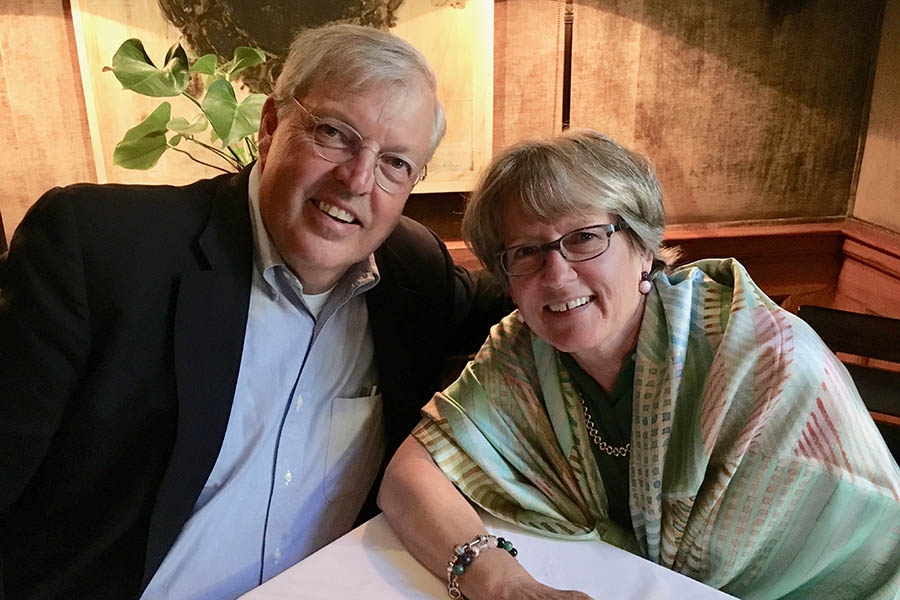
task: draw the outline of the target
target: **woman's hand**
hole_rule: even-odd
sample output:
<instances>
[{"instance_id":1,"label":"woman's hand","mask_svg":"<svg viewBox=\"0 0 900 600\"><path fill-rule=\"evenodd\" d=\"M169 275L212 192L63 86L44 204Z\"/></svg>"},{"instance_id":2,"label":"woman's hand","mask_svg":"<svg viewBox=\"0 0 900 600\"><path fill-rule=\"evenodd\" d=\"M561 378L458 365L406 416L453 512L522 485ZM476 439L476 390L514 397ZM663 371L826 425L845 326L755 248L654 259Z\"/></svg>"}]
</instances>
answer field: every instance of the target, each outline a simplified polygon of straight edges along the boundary
<instances>
[{"instance_id":1,"label":"woman's hand","mask_svg":"<svg viewBox=\"0 0 900 600\"><path fill-rule=\"evenodd\" d=\"M579 591L569 590L559 590L543 584L528 575L524 575L511 581L504 587L503 591L498 597L504 600L593 600L591 596Z\"/></svg>"},{"instance_id":2,"label":"woman's hand","mask_svg":"<svg viewBox=\"0 0 900 600\"><path fill-rule=\"evenodd\" d=\"M579 591L556 589L539 582L514 558L503 550L482 551L479 556L458 580L460 591L470 600L592 600L591 596Z\"/></svg>"},{"instance_id":3,"label":"woman's hand","mask_svg":"<svg viewBox=\"0 0 900 600\"><path fill-rule=\"evenodd\" d=\"M438 578L445 582L448 556L456 545L462 544L485 532L484 526L474 509L439 469L423 446L410 436L399 448L387 469L378 498L379 504L392 527L412 555ZM539 583L505 550L495 548L480 552L478 556L458 579L459 590L470 600L523 600L538 599L561 600L590 600L590 596L577 591L561 591Z\"/></svg>"}]
</instances>

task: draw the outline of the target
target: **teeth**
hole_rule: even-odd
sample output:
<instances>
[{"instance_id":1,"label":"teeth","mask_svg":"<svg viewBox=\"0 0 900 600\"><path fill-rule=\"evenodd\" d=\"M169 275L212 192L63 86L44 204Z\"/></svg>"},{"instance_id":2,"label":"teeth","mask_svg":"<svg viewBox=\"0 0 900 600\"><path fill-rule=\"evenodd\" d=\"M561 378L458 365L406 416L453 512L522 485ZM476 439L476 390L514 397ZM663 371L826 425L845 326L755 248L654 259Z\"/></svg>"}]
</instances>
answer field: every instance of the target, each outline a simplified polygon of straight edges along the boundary
<instances>
[{"instance_id":1,"label":"teeth","mask_svg":"<svg viewBox=\"0 0 900 600\"><path fill-rule=\"evenodd\" d=\"M316 206L322 211L334 218L346 223L351 223L355 220L352 215L346 211L322 201L316 201Z\"/></svg>"},{"instance_id":2,"label":"teeth","mask_svg":"<svg viewBox=\"0 0 900 600\"><path fill-rule=\"evenodd\" d=\"M571 300L565 303L548 305L548 308L553 312L562 312L573 309L586 304L591 301L591 297L587 296Z\"/></svg>"}]
</instances>

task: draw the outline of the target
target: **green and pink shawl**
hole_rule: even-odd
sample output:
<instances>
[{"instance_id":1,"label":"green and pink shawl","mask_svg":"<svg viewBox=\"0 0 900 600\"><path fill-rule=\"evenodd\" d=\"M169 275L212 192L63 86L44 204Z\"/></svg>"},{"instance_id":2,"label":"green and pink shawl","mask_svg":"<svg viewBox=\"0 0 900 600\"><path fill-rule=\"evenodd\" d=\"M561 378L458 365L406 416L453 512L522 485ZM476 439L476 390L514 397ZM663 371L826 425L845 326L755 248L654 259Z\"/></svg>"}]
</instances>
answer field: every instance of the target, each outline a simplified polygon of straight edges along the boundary
<instances>
[{"instance_id":1,"label":"green and pink shawl","mask_svg":"<svg viewBox=\"0 0 900 600\"><path fill-rule=\"evenodd\" d=\"M483 347L454 384L433 398L414 434L428 449L439 466L467 497L494 515L549 536L605 540L741 598L900 598L900 470L890 455L844 367L806 324L768 299L733 259L696 262L657 279L647 300L636 353L630 467L630 503L633 531L627 531L608 519L604 487L590 447L577 392L556 351L511 315L495 326Z\"/></svg>"}]
</instances>

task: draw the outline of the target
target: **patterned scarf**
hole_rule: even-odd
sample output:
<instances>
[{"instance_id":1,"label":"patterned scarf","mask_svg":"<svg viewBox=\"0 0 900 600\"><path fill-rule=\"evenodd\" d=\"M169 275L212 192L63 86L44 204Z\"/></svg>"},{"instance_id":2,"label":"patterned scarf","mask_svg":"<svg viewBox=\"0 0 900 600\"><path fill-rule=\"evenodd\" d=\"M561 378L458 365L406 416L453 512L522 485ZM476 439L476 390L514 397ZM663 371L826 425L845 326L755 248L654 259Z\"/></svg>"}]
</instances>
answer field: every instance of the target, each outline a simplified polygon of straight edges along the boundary
<instances>
[{"instance_id":1,"label":"patterned scarf","mask_svg":"<svg viewBox=\"0 0 900 600\"><path fill-rule=\"evenodd\" d=\"M555 349L538 338L512 314L494 327L488 340L457 381L427 404L414 435L428 448L438 465L464 494L493 515L549 536L604 540L729 593L743 598L900 598L900 469L891 457L843 365L806 324L767 298L738 263L730 259L695 262L657 279L647 299L636 355L630 469L630 505L634 531L625 531L608 518L604 487L592 454L576 390Z\"/></svg>"}]
</instances>

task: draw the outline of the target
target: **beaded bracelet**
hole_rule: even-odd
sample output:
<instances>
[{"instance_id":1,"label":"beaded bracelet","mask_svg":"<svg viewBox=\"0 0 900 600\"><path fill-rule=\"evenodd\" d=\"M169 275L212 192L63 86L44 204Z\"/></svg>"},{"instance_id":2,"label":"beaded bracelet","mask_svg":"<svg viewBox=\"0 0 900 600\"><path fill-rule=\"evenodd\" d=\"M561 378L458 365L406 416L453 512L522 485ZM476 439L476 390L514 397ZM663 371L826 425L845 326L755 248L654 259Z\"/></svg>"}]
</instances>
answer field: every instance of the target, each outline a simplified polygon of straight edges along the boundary
<instances>
[{"instance_id":1,"label":"beaded bracelet","mask_svg":"<svg viewBox=\"0 0 900 600\"><path fill-rule=\"evenodd\" d=\"M448 593L451 598L460 599L462 595L458 587L458 577L464 573L466 569L479 554L483 550L496 547L506 550L511 556L516 557L518 552L511 542L503 538L488 534L482 534L466 544L455 547L453 555L449 559L447 568L448 580Z\"/></svg>"}]
</instances>

